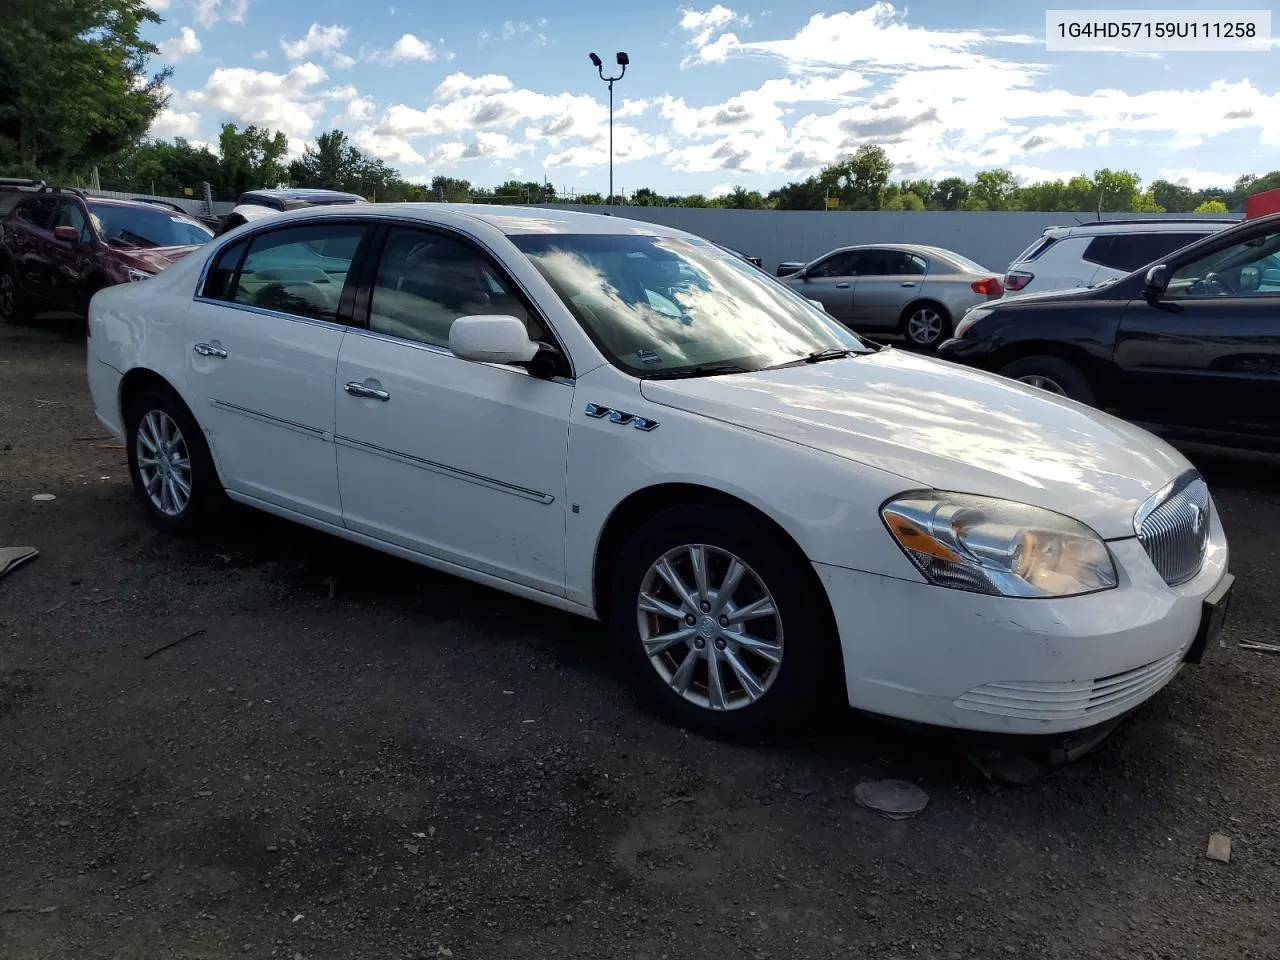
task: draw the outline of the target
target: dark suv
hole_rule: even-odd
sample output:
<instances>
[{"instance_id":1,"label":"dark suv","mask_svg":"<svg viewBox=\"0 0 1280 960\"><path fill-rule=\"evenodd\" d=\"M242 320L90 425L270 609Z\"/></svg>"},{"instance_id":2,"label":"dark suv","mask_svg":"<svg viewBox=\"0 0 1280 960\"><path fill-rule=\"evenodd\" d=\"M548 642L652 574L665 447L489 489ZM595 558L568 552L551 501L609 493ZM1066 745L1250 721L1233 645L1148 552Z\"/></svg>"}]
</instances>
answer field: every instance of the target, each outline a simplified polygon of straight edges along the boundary
<instances>
[{"instance_id":1,"label":"dark suv","mask_svg":"<svg viewBox=\"0 0 1280 960\"><path fill-rule=\"evenodd\" d=\"M0 322L24 319L41 310L86 314L89 301L98 288L149 278L213 237L212 230L188 215L151 203L90 197L80 191L32 182L0 182Z\"/></svg>"},{"instance_id":2,"label":"dark suv","mask_svg":"<svg viewBox=\"0 0 1280 960\"><path fill-rule=\"evenodd\" d=\"M1158 262L1091 289L1051 292L995 301L969 310L938 354L947 359L985 369L1111 412L1181 440L1280 453L1280 213L1232 226L1166 255Z\"/></svg>"}]
</instances>

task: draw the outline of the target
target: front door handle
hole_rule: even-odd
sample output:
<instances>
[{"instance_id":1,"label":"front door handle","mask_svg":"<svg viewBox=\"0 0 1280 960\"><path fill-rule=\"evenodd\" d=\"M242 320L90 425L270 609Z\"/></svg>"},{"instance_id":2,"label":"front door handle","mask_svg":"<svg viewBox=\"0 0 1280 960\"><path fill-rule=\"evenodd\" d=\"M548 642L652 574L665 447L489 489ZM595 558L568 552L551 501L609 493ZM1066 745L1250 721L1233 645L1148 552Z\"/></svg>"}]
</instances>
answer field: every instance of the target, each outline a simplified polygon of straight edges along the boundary
<instances>
[{"instance_id":1,"label":"front door handle","mask_svg":"<svg viewBox=\"0 0 1280 960\"><path fill-rule=\"evenodd\" d=\"M846 282L840 282L835 285L837 289L846 289L850 287L850 283Z\"/></svg>"},{"instance_id":2,"label":"front door handle","mask_svg":"<svg viewBox=\"0 0 1280 960\"><path fill-rule=\"evenodd\" d=\"M385 401L389 400L389 393L384 390L367 385L357 381L351 381L346 383L344 388L347 393L356 397Z\"/></svg>"},{"instance_id":3,"label":"front door handle","mask_svg":"<svg viewBox=\"0 0 1280 960\"><path fill-rule=\"evenodd\" d=\"M916 286L915 282L906 281L901 283L901 286L905 288L912 288Z\"/></svg>"},{"instance_id":4,"label":"front door handle","mask_svg":"<svg viewBox=\"0 0 1280 960\"><path fill-rule=\"evenodd\" d=\"M227 351L215 342L213 344L201 342L195 344L193 347L194 352L201 356L222 359L228 356Z\"/></svg>"}]
</instances>

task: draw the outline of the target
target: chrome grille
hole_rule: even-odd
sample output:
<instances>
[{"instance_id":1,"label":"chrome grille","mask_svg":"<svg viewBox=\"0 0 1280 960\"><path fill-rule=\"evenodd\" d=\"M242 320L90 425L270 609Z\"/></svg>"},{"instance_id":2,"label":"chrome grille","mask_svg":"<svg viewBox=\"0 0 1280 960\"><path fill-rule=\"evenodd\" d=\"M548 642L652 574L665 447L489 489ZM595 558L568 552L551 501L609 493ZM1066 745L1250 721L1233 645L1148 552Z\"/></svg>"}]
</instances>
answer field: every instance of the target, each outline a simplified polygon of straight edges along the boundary
<instances>
[{"instance_id":1,"label":"chrome grille","mask_svg":"<svg viewBox=\"0 0 1280 960\"><path fill-rule=\"evenodd\" d=\"M1211 500L1207 485L1197 472L1189 472L1159 492L1144 504L1135 517L1135 528L1140 542L1165 582L1171 586L1191 580L1201 569L1209 535Z\"/></svg>"}]
</instances>

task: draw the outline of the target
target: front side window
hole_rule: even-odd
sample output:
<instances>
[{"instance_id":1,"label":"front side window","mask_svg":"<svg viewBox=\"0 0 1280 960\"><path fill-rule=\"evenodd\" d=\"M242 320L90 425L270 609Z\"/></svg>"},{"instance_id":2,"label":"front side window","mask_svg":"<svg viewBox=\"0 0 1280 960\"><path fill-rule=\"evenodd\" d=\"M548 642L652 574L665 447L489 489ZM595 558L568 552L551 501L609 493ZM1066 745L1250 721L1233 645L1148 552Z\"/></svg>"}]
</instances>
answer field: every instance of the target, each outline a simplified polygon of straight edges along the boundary
<instances>
[{"instance_id":1,"label":"front side window","mask_svg":"<svg viewBox=\"0 0 1280 960\"><path fill-rule=\"evenodd\" d=\"M78 202L68 199L64 199L59 202L55 226L70 226L76 229L81 243L87 243L91 238L88 222Z\"/></svg>"},{"instance_id":2,"label":"front side window","mask_svg":"<svg viewBox=\"0 0 1280 960\"><path fill-rule=\"evenodd\" d=\"M109 245L117 247L141 247L146 248L197 245L206 242L214 236L210 229L182 214L164 209L118 205L90 202L89 207L90 215L99 234Z\"/></svg>"},{"instance_id":3,"label":"front side window","mask_svg":"<svg viewBox=\"0 0 1280 960\"><path fill-rule=\"evenodd\" d=\"M534 234L511 236L512 242L529 258L612 364L636 376L686 376L756 370L800 360L828 351L871 352L863 341L790 287L711 244L682 239L624 234L572 235Z\"/></svg>"},{"instance_id":4,"label":"front side window","mask_svg":"<svg viewBox=\"0 0 1280 960\"><path fill-rule=\"evenodd\" d=\"M834 254L816 265L807 275L811 278L845 277L857 275L858 270L858 255L856 251L847 251Z\"/></svg>"},{"instance_id":5,"label":"front side window","mask_svg":"<svg viewBox=\"0 0 1280 960\"><path fill-rule=\"evenodd\" d=\"M308 318L337 322L341 297L355 254L367 228L359 224L309 224L263 233L231 245L219 258L210 282L214 282L228 270L234 271L240 242L249 244L237 277L226 282L230 287L224 298L236 303Z\"/></svg>"},{"instance_id":6,"label":"front side window","mask_svg":"<svg viewBox=\"0 0 1280 960\"><path fill-rule=\"evenodd\" d=\"M1165 297L1173 299L1208 299L1228 297L1280 297L1280 232L1274 232L1233 244L1197 258L1175 269L1166 288Z\"/></svg>"},{"instance_id":7,"label":"front side window","mask_svg":"<svg viewBox=\"0 0 1280 960\"><path fill-rule=\"evenodd\" d=\"M465 243L446 235L409 228L391 228L380 259L371 299L369 325L372 331L447 348L450 329L455 319L469 315L513 315L525 323L534 341L546 339L540 324L512 285L482 253Z\"/></svg>"}]
</instances>

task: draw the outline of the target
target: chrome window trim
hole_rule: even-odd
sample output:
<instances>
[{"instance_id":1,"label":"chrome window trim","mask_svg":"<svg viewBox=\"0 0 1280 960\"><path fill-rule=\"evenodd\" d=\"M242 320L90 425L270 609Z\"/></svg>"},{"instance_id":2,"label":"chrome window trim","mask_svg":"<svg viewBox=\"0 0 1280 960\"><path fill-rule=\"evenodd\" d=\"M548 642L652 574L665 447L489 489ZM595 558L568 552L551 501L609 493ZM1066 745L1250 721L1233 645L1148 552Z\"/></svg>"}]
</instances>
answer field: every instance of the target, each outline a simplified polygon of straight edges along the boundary
<instances>
[{"instance_id":1,"label":"chrome window trim","mask_svg":"<svg viewBox=\"0 0 1280 960\"><path fill-rule=\"evenodd\" d=\"M462 359L454 354L446 347L375 331L365 327L347 326L345 330L349 336L357 336L384 342L446 357L458 362L474 364L481 362ZM505 364L483 363L480 365L527 377L532 375L523 368ZM576 382L574 378L555 376L546 381L570 386L574 386Z\"/></svg>"},{"instance_id":2,"label":"chrome window trim","mask_svg":"<svg viewBox=\"0 0 1280 960\"><path fill-rule=\"evenodd\" d=\"M398 451L361 441L342 435L334 435L334 444L357 451L371 454L492 489L549 506L555 500L554 496L482 475L463 470Z\"/></svg>"},{"instance_id":3,"label":"chrome window trim","mask_svg":"<svg viewBox=\"0 0 1280 960\"><path fill-rule=\"evenodd\" d=\"M402 226L445 233L475 245L496 263L528 302L570 368L570 376L551 378L557 382L573 383L576 379L576 365L561 336L549 319L544 308L531 293L525 283L511 271L503 257L481 238L451 225L394 214L366 210L358 214L344 213L340 216L306 217L284 223L275 222L273 218L255 227L252 222L244 225L242 229L208 241L205 246L215 245L206 254L193 293L193 300L232 307L230 302L203 297L202 293L212 264L228 244L247 238L250 244L261 234L301 224L320 223L359 223L371 229L383 224ZM356 323L353 316L353 322L338 324L348 330L369 330ZM513 244L518 256L529 259ZM273 316L294 317L272 312ZM398 342L412 343L397 337Z\"/></svg>"},{"instance_id":4,"label":"chrome window trim","mask_svg":"<svg viewBox=\"0 0 1280 960\"><path fill-rule=\"evenodd\" d=\"M249 305L198 296L192 302L230 309L300 323L319 326L337 331L349 331L353 329L347 324L340 322L300 316Z\"/></svg>"}]
</instances>

